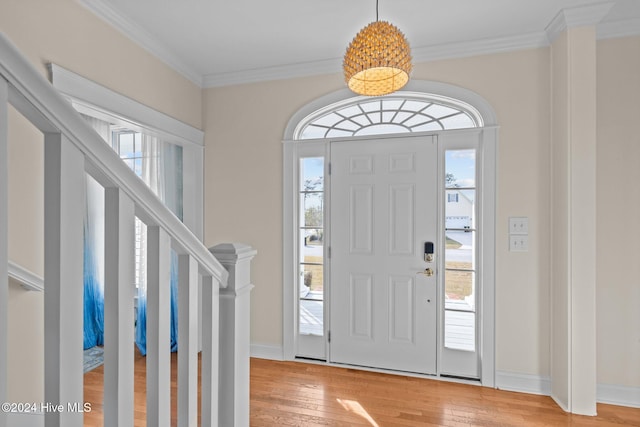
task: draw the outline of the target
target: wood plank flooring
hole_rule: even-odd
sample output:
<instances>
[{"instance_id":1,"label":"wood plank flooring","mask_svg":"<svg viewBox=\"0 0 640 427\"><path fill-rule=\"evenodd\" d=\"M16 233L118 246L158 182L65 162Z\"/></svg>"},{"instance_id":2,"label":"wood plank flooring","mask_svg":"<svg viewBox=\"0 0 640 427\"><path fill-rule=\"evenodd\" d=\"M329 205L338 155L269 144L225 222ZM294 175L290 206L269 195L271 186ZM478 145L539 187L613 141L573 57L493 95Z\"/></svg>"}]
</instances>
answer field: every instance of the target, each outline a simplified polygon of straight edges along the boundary
<instances>
[{"instance_id":1,"label":"wood plank flooring","mask_svg":"<svg viewBox=\"0 0 640 427\"><path fill-rule=\"evenodd\" d=\"M566 414L549 397L503 391L468 385L396 375L391 375L315 364L251 359L251 403L250 414L252 427L289 426L303 427L320 426L509 426L640 426L640 409L598 404L597 418ZM85 415L85 426L102 426L102 390L103 368L85 374L85 401L92 403L92 412ZM135 384L135 426L145 426L145 395L144 358L136 353ZM175 415L177 356L172 354L172 425L176 425Z\"/></svg>"},{"instance_id":2,"label":"wood plank flooring","mask_svg":"<svg viewBox=\"0 0 640 427\"><path fill-rule=\"evenodd\" d=\"M251 359L251 426L496 426L614 426L627 425L640 426L640 410L609 405L598 405L599 417L588 417L566 414L548 397L502 391L476 386L318 365L292 362L277 362L258 359Z\"/></svg>"}]
</instances>

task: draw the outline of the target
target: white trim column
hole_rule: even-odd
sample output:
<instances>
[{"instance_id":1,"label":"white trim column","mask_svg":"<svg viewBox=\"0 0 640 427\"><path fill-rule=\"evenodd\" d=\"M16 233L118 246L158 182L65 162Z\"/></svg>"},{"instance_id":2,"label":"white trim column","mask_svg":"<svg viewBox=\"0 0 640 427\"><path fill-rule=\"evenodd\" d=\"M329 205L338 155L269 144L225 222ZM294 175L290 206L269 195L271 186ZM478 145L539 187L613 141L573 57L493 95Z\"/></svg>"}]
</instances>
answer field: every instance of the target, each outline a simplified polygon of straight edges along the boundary
<instances>
[{"instance_id":1,"label":"white trim column","mask_svg":"<svg viewBox=\"0 0 640 427\"><path fill-rule=\"evenodd\" d=\"M134 353L132 344L134 340L134 302L135 280L134 264L135 260L135 215L133 202L119 188L106 188L105 193L105 254L104 319L105 323L104 412L104 425L118 427L133 426L134 416Z\"/></svg>"},{"instance_id":2,"label":"white trim column","mask_svg":"<svg viewBox=\"0 0 640 427\"><path fill-rule=\"evenodd\" d=\"M547 28L551 41L551 120L551 237L551 396L565 411L585 415L596 415L596 180L596 24L608 13L614 3L609 2L562 10Z\"/></svg>"},{"instance_id":3,"label":"white trim column","mask_svg":"<svg viewBox=\"0 0 640 427\"><path fill-rule=\"evenodd\" d=\"M44 158L45 184L44 188L45 208L44 240L45 282L44 300L45 386L44 402L52 407L43 408L46 427L82 427L84 415L79 411L69 411L67 405L83 404L83 226L86 207L85 202L85 184L84 155L65 136L58 133L46 133L45 137Z\"/></svg>"},{"instance_id":4,"label":"white trim column","mask_svg":"<svg viewBox=\"0 0 640 427\"><path fill-rule=\"evenodd\" d=\"M7 371L8 335L8 214L8 93L8 85L6 80L0 78L0 402L7 402L7 385L8 375ZM0 410L0 427L6 427L6 414Z\"/></svg>"},{"instance_id":5,"label":"white trim column","mask_svg":"<svg viewBox=\"0 0 640 427\"><path fill-rule=\"evenodd\" d=\"M250 271L251 261L258 252L248 245L227 243L213 246L210 251L229 272L228 284L226 288L220 290L220 336L219 347L220 351L219 368L219 425L233 427L249 427L250 324L250 293L253 286L250 282Z\"/></svg>"}]
</instances>

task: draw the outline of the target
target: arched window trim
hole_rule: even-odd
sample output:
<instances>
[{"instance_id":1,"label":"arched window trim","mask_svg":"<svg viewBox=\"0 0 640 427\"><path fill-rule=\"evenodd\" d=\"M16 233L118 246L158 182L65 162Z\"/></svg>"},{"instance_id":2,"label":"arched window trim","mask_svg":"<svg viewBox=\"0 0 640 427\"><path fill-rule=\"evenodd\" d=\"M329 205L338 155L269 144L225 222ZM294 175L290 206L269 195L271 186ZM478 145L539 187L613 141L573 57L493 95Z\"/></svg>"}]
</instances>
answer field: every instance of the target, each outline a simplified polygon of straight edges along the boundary
<instances>
[{"instance_id":1,"label":"arched window trim","mask_svg":"<svg viewBox=\"0 0 640 427\"><path fill-rule=\"evenodd\" d=\"M420 132L416 130L426 125L432 125L437 126L433 130L445 130L458 128L448 128L443 121L454 116L465 115L471 125L463 128L474 128L483 127L484 122L481 115L473 106L455 99L435 94L404 91L400 91L384 97L365 97L359 96L337 102L310 114L299 123L294 132L294 139L298 140L307 139L316 139L303 137L305 130L312 126L324 133L320 138L330 138L332 133L341 132L347 137L360 135L362 131L372 128L387 125L397 128L400 132L383 132L387 134ZM452 110L451 114L440 116L431 115L427 112L433 105L446 107ZM319 124L318 121L333 114L341 118L332 124ZM424 106L414 109L404 109L408 101L416 101ZM388 109L385 104L390 101L400 101L400 106ZM359 111L351 115L344 115L345 110L355 106ZM365 110L363 106L379 104L379 107L371 110ZM370 120L371 115L380 113L379 121ZM382 117L388 113L392 113L391 117L386 120ZM368 123L357 122L357 118L364 118ZM395 121L398 116L404 117L399 121ZM348 122L352 125L345 126Z\"/></svg>"},{"instance_id":2,"label":"arched window trim","mask_svg":"<svg viewBox=\"0 0 640 427\"><path fill-rule=\"evenodd\" d=\"M458 109L470 115L477 124L478 128L495 126L497 122L495 111L484 98L472 91L445 83L420 80L412 80L403 91L396 92L396 97L403 97L407 99L416 99L424 101L431 101ZM315 139L300 139L300 135L304 127L317 118L337 109L343 108L349 105L368 102L379 98L356 96L348 89L342 89L319 98L306 105L292 116L284 132L284 141L300 142L311 141Z\"/></svg>"}]
</instances>

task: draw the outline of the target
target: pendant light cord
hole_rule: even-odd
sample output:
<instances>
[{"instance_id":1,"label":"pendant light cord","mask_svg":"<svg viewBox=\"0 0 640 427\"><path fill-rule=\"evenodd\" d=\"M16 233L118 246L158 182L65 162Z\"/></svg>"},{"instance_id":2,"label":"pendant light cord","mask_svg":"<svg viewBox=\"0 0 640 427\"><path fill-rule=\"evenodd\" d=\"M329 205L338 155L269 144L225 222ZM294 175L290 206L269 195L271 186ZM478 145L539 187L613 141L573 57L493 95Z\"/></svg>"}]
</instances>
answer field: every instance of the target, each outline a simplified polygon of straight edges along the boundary
<instances>
[{"instance_id":1,"label":"pendant light cord","mask_svg":"<svg viewBox=\"0 0 640 427\"><path fill-rule=\"evenodd\" d=\"M379 0L376 0L376 22L379 21L379 15L378 6Z\"/></svg>"}]
</instances>

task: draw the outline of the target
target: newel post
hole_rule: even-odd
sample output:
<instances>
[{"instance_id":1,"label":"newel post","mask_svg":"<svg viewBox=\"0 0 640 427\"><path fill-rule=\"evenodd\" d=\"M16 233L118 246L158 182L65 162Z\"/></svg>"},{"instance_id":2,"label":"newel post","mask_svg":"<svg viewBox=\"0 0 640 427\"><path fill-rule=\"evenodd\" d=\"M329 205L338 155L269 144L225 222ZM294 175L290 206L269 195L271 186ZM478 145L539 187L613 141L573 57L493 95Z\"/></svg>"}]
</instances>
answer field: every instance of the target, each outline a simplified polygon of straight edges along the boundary
<instances>
[{"instance_id":1,"label":"newel post","mask_svg":"<svg viewBox=\"0 0 640 427\"><path fill-rule=\"evenodd\" d=\"M226 243L213 246L210 251L227 270L229 275L227 288L220 289L220 324L219 365L219 426L249 427L249 379L250 335L250 293L253 287L250 281L250 271L251 261L258 252L247 245L235 243Z\"/></svg>"}]
</instances>

